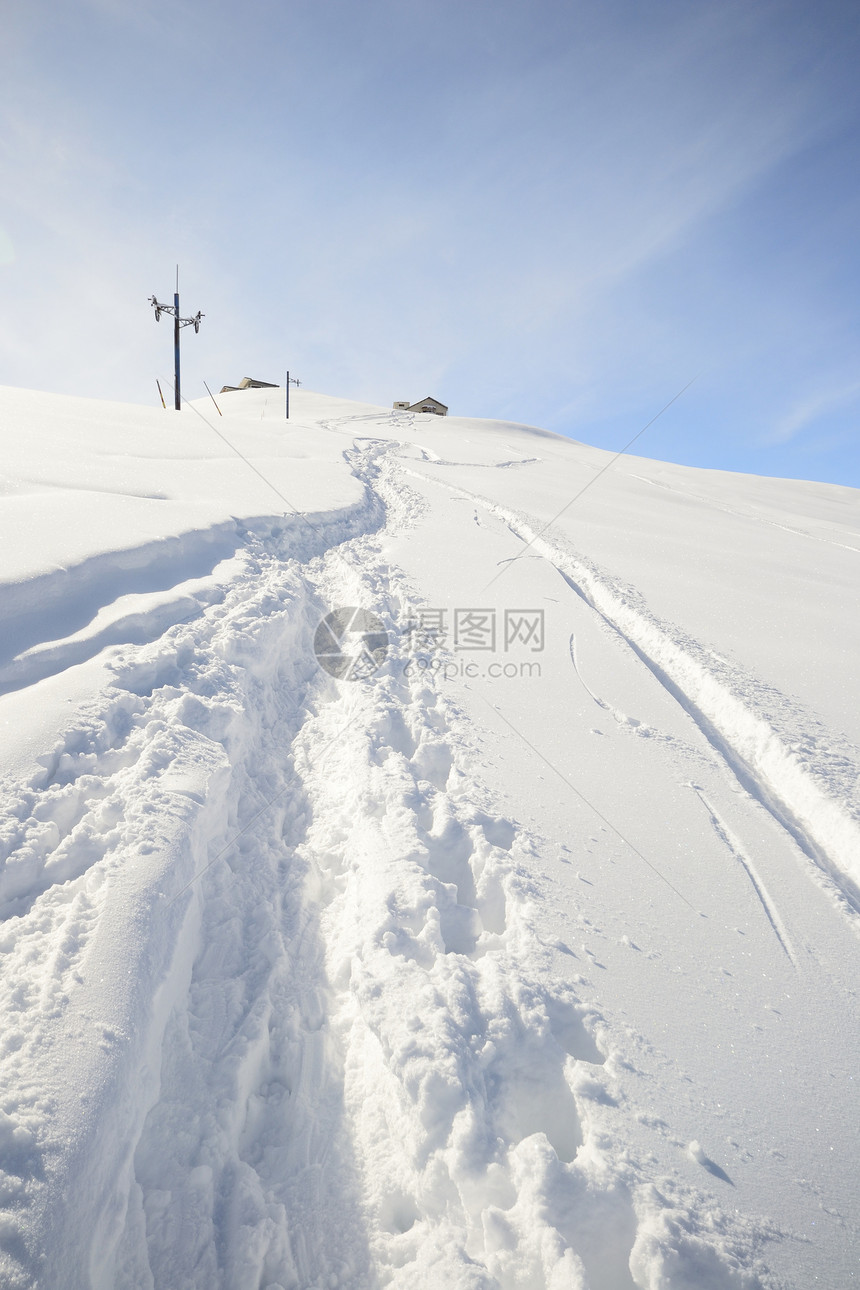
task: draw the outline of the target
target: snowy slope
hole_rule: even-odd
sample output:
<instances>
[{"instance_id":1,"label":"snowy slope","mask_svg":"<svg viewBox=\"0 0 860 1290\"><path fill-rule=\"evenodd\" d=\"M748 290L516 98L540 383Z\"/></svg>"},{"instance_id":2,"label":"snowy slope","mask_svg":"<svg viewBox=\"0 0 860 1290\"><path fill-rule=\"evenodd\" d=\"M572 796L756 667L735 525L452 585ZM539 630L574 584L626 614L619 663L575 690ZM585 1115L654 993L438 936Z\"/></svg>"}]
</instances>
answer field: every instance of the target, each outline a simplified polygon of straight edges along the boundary
<instances>
[{"instance_id":1,"label":"snowy slope","mask_svg":"<svg viewBox=\"0 0 860 1290\"><path fill-rule=\"evenodd\" d=\"M174 413L8 390L0 392L4 448L0 717L5 767L0 880L0 1279L9 1287L587 1287L598 1289L851 1285L860 1271L855 1150L860 849L857 567L860 556L860 495L851 489L697 471L639 459L610 455L527 426L405 414L298 391L287 425L277 391L242 391ZM319 621L335 606L362 606L380 617L390 645L378 671L338 680L314 656Z\"/></svg>"}]
</instances>

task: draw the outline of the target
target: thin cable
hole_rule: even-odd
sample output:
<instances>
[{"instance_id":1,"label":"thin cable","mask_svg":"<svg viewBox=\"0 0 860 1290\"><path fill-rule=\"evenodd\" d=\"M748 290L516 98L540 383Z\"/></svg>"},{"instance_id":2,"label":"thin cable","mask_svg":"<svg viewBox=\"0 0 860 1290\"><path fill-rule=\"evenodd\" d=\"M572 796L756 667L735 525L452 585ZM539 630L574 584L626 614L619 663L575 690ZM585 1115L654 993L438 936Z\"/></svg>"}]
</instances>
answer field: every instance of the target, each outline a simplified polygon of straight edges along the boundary
<instances>
[{"instance_id":1,"label":"thin cable","mask_svg":"<svg viewBox=\"0 0 860 1290\"><path fill-rule=\"evenodd\" d=\"M283 501L298 518L302 520L321 541L326 549L340 561L350 574L354 573L354 568L340 549L338 544L328 545L325 533L310 521L305 513L298 510L286 497L226 436L216 425L210 422L194 404L189 402L180 392L180 400L193 410L216 435ZM166 378L173 389L173 383Z\"/></svg>"},{"instance_id":2,"label":"thin cable","mask_svg":"<svg viewBox=\"0 0 860 1290\"><path fill-rule=\"evenodd\" d=\"M318 536L322 536L321 531L308 520L306 515L302 512L254 465L252 461L241 452L226 436L217 426L210 422L194 404L190 403L184 395L180 394L181 401L194 411L215 434L289 507L291 511L304 521ZM174 385L168 379L168 383L175 389Z\"/></svg>"},{"instance_id":3,"label":"thin cable","mask_svg":"<svg viewBox=\"0 0 860 1290\"><path fill-rule=\"evenodd\" d=\"M482 590L486 590L506 572L511 568L514 563L523 558L531 546L598 480L645 432L694 383L699 376L695 376L621 449L566 504L540 531L533 536L522 550L491 578Z\"/></svg>"},{"instance_id":4,"label":"thin cable","mask_svg":"<svg viewBox=\"0 0 860 1290\"><path fill-rule=\"evenodd\" d=\"M671 882L566 776L515 726L505 717L501 710L494 705L479 691L472 691L484 701L487 705L580 799L644 864L656 874L660 879L694 914L701 915L690 902Z\"/></svg>"}]
</instances>

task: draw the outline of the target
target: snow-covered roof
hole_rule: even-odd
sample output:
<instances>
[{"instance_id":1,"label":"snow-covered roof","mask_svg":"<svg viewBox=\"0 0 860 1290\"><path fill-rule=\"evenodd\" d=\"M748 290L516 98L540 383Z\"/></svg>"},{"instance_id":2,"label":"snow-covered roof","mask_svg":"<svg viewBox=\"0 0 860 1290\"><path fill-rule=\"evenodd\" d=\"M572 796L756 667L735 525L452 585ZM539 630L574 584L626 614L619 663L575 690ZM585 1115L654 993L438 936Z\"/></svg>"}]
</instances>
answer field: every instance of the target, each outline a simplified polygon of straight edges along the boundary
<instances>
[{"instance_id":1,"label":"snow-covered roof","mask_svg":"<svg viewBox=\"0 0 860 1290\"><path fill-rule=\"evenodd\" d=\"M271 383L258 380L254 378L244 377L237 387L226 385L221 387L221 393L247 389L266 388L281 388L275 383Z\"/></svg>"}]
</instances>

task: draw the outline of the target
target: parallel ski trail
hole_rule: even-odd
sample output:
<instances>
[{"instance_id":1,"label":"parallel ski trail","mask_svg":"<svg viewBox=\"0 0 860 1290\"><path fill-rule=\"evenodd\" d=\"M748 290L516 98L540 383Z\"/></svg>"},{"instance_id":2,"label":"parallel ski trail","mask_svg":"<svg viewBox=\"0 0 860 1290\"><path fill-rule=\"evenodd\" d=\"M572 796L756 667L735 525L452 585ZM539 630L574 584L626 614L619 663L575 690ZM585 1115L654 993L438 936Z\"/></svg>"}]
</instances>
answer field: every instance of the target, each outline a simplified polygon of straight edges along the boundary
<instances>
[{"instance_id":1,"label":"parallel ski trail","mask_svg":"<svg viewBox=\"0 0 860 1290\"><path fill-rule=\"evenodd\" d=\"M741 843L700 787L694 784L691 786L706 810L718 835L745 872L778 941L781 948L794 967L798 967L797 956L786 929L774 902L757 871L753 860L745 851Z\"/></svg>"},{"instance_id":2,"label":"parallel ski trail","mask_svg":"<svg viewBox=\"0 0 860 1290\"><path fill-rule=\"evenodd\" d=\"M552 563L572 591L617 634L672 698L683 708L742 786L745 792L766 809L811 863L811 871L860 936L860 824L854 790L860 771L857 749L833 747L825 733L817 734L815 718L755 679L705 658L706 651L682 631L654 617L633 590L620 587L559 537L541 536L526 517L464 488L475 504L504 521L518 539L530 543L532 552ZM423 481L439 485L431 476L415 475Z\"/></svg>"}]
</instances>

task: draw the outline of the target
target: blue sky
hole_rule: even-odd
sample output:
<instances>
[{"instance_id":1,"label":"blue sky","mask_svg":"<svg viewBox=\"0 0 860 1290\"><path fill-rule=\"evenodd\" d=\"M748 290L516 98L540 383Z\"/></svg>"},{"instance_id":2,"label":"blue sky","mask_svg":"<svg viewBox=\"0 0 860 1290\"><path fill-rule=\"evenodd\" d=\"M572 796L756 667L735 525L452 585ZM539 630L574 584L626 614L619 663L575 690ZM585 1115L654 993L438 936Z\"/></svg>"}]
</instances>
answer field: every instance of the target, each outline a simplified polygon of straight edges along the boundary
<instances>
[{"instance_id":1,"label":"blue sky","mask_svg":"<svg viewBox=\"0 0 860 1290\"><path fill-rule=\"evenodd\" d=\"M170 298L175 262L181 264L183 312L206 314L201 333L183 335L183 387L189 398L248 374L279 382L287 365L313 389L382 403L433 393L458 413L526 421L617 450L694 376L697 381L636 445L642 454L698 465L860 484L860 143L858 137L860 10L855 4L701 0L589 0L459 0L231 0L5 0L0 143L0 383L149 403L173 365L169 322L155 325L146 297Z\"/></svg>"}]
</instances>

